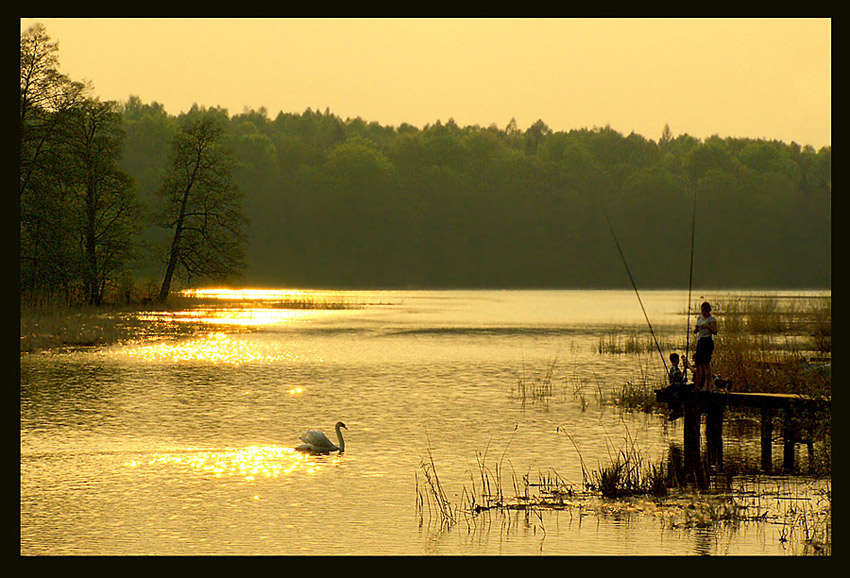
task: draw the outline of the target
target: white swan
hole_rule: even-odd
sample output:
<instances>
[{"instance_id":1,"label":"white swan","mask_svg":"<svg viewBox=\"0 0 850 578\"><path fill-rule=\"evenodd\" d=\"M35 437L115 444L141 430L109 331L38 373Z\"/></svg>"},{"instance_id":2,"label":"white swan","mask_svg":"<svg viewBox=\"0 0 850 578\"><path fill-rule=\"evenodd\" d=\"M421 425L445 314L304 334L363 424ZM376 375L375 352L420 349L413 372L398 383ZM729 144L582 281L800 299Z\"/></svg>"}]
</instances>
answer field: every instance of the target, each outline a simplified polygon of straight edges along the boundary
<instances>
[{"instance_id":1,"label":"white swan","mask_svg":"<svg viewBox=\"0 0 850 578\"><path fill-rule=\"evenodd\" d=\"M294 448L298 451L313 454L326 454L337 450L340 454L344 453L345 442L341 433L341 428L349 429L340 421L335 424L335 428L338 440L338 445L333 444L322 431L314 430L309 430L299 437L303 444Z\"/></svg>"}]
</instances>

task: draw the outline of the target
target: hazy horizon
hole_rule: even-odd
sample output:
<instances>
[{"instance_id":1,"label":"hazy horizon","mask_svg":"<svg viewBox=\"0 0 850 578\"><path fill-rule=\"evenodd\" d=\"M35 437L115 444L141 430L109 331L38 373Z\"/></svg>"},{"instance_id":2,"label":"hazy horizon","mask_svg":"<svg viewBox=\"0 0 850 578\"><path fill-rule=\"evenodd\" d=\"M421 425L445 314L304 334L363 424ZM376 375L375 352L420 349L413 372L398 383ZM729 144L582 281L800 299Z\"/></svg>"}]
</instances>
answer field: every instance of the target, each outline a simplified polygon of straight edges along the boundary
<instances>
[{"instance_id":1,"label":"hazy horizon","mask_svg":"<svg viewBox=\"0 0 850 578\"><path fill-rule=\"evenodd\" d=\"M272 119L280 112L300 113L309 108L390 126L406 123L419 127L452 119L456 124L505 127L514 118L521 131L540 119L555 131L609 126L622 134L637 133L655 141L667 124L675 135L686 134L703 139L712 136L777 140L816 147L831 146L831 19L195 19L21 18L21 31L40 21L59 46L60 70L75 80L91 81L96 95L107 100L126 101L130 95L161 104L174 116L196 105L225 107L231 114L264 107Z\"/></svg>"}]
</instances>

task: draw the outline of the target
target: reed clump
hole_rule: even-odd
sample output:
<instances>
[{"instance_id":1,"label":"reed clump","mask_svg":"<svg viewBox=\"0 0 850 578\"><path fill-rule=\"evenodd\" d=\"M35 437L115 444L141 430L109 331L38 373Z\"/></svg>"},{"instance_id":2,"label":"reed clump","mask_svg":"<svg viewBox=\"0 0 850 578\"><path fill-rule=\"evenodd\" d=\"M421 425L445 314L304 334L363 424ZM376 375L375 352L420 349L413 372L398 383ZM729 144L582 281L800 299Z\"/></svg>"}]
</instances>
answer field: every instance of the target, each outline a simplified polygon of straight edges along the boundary
<instances>
[{"instance_id":1,"label":"reed clump","mask_svg":"<svg viewBox=\"0 0 850 578\"><path fill-rule=\"evenodd\" d=\"M655 390L662 388L666 385L666 380L657 376L651 376L648 365L643 364L635 377L625 382L617 391L612 401L617 406L628 411L641 411L648 413L656 410L660 410L660 406L656 399Z\"/></svg>"},{"instance_id":2,"label":"reed clump","mask_svg":"<svg viewBox=\"0 0 850 578\"><path fill-rule=\"evenodd\" d=\"M451 527L457 521L457 506L452 505L443 488L438 475L429 442L427 453L427 458L420 458L420 471L424 480L420 486L419 473L416 474L416 504L420 527L424 524L426 512L430 523L433 518L436 518L441 528Z\"/></svg>"},{"instance_id":3,"label":"reed clump","mask_svg":"<svg viewBox=\"0 0 850 578\"><path fill-rule=\"evenodd\" d=\"M216 308L243 308L247 307L298 310L338 310L359 309L363 306L337 296L292 295L281 298L253 297L236 294L232 296L212 296L200 294L178 292L170 294L167 301L168 307L181 309L186 308L209 307Z\"/></svg>"},{"instance_id":4,"label":"reed clump","mask_svg":"<svg viewBox=\"0 0 850 578\"><path fill-rule=\"evenodd\" d=\"M610 463L600 464L598 469L588 470L575 439L566 430L559 427L557 431L567 436L579 456L585 488L592 491L599 491L603 497L612 499L644 494L662 496L666 494L669 486L670 478L667 468L663 460L652 461L646 457L626 429L623 447L619 448L611 455L609 450Z\"/></svg>"},{"instance_id":5,"label":"reed clump","mask_svg":"<svg viewBox=\"0 0 850 578\"><path fill-rule=\"evenodd\" d=\"M505 459L514 434L499 457L493 461L488 458L490 444L481 452L475 452L475 466L469 468L469 485L464 484L457 503L452 503L441 484L429 445L426 456L420 460L420 468L415 477L416 485L416 507L420 526L424 525L426 517L429 523L436 523L443 529L453 526L463 515L473 517L486 512L517 510L529 512L538 512L542 509L556 509L570 507L568 500L576 495L573 486L553 470L538 473L535 480L527 473L519 477L508 462L513 495L507 494L504 489L507 480Z\"/></svg>"},{"instance_id":6,"label":"reed clump","mask_svg":"<svg viewBox=\"0 0 850 578\"><path fill-rule=\"evenodd\" d=\"M720 324L720 331L712 361L712 372L729 381L732 391L798 394L824 400L831 400L831 296L781 298L767 295L763 296L731 297L718 302L716 315ZM828 408L799 415L797 425L804 434L812 455L810 471L819 475L828 475L831 471L831 413Z\"/></svg>"},{"instance_id":7,"label":"reed clump","mask_svg":"<svg viewBox=\"0 0 850 578\"><path fill-rule=\"evenodd\" d=\"M512 395L521 402L522 408L528 404L541 403L545 403L556 394L555 372L557 364L557 357L554 357L547 365L542 373L529 370L523 359L521 370L516 380Z\"/></svg>"},{"instance_id":8,"label":"reed clump","mask_svg":"<svg viewBox=\"0 0 850 578\"><path fill-rule=\"evenodd\" d=\"M346 310L360 308L360 306L340 299L292 298L288 298L270 303L270 307L280 309L303 310Z\"/></svg>"},{"instance_id":9,"label":"reed clump","mask_svg":"<svg viewBox=\"0 0 850 578\"><path fill-rule=\"evenodd\" d=\"M716 315L721 326L712 362L712 372L731 380L736 391L753 391L783 393L800 393L815 396L829 397L831 386L831 296L781 298L768 296L731 297L718 302Z\"/></svg>"},{"instance_id":10,"label":"reed clump","mask_svg":"<svg viewBox=\"0 0 850 578\"><path fill-rule=\"evenodd\" d=\"M659 348L666 350L673 348L673 344L671 340L641 333L636 333L621 327L610 327L604 334L599 336L595 350L599 354L640 354L653 353Z\"/></svg>"},{"instance_id":11,"label":"reed clump","mask_svg":"<svg viewBox=\"0 0 850 578\"><path fill-rule=\"evenodd\" d=\"M665 459L653 461L647 458L627 430L622 447L612 454L610 462L591 471L587 468L575 441L561 426L557 431L566 435L576 448L581 464L584 489L579 490L553 470L539 471L535 479L528 473L518 477L511 467L512 496L504 491L506 448L496 460L488 459L489 446L476 454L475 467L469 470L471 486L464 485L458 503L451 503L442 487L430 449L420 463L422 480L416 475L417 497L416 503L421 527L427 514L430 523L435 515L443 532L463 519L470 523L483 513L517 511L525 513L526 523L534 517L535 523L545 534L543 512L570 509L605 512L638 512L663 516L664 526L669 529L708 528L720 525L735 527L744 522L771 523L780 525L779 540L791 548L803 547L802 554L831 555L831 490L808 492L813 495L791 495L787 489L770 490L759 477L737 476L714 474L714 486L696 491L683 482L686 478L676 472L681 469L681 449L672 445ZM753 479L759 487L752 489L746 485ZM597 496L603 498L603 502L593 501Z\"/></svg>"}]
</instances>

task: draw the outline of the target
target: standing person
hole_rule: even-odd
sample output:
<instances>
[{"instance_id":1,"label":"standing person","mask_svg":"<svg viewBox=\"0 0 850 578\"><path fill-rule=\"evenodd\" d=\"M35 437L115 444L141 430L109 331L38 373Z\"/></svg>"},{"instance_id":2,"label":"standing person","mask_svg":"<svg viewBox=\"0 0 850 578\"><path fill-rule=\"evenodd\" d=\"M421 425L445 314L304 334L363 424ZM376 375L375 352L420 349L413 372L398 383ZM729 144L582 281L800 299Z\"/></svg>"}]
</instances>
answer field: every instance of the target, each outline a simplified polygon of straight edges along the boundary
<instances>
[{"instance_id":1,"label":"standing person","mask_svg":"<svg viewBox=\"0 0 850 578\"><path fill-rule=\"evenodd\" d=\"M711 306L707 301L702 303L701 308L701 314L697 319L694 332L698 337L694 359L694 383L695 389L702 389L710 384L711 368L711 360L714 348L713 335L718 334L718 328L717 321L711 314Z\"/></svg>"}]
</instances>

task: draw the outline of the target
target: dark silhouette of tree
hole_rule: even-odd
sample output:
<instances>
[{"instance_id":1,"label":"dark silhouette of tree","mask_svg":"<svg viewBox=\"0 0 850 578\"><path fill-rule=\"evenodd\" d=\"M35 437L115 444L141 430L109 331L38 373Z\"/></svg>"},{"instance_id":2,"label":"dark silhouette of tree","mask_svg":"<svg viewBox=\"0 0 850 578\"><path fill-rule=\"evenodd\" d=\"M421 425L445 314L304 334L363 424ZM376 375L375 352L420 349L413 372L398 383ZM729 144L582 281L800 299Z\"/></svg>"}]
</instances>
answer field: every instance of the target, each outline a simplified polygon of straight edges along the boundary
<instances>
[{"instance_id":1,"label":"dark silhouette of tree","mask_svg":"<svg viewBox=\"0 0 850 578\"><path fill-rule=\"evenodd\" d=\"M93 100L74 109L69 116L68 140L72 198L77 235L81 252L81 275L87 303L98 306L102 303L107 285L116 283L129 264L134 248L133 238L139 227L139 208L136 201L134 183L130 176L118 167L123 144L123 132L121 128L121 117L116 103Z\"/></svg>"},{"instance_id":2,"label":"dark silhouette of tree","mask_svg":"<svg viewBox=\"0 0 850 578\"><path fill-rule=\"evenodd\" d=\"M184 120L185 124L174 140L170 167L160 190L164 203L162 214L162 225L172 233L165 271L158 298L162 302L167 299L176 273L183 274L189 283L197 277L220 282L240 274L244 268L245 221L240 204L241 194L233 180L234 161L230 153L221 143L224 132L220 111L198 111L193 109Z\"/></svg>"},{"instance_id":3,"label":"dark silhouette of tree","mask_svg":"<svg viewBox=\"0 0 850 578\"><path fill-rule=\"evenodd\" d=\"M100 305L107 288L124 275L131 257L138 216L132 179L117 167L122 153L121 119L115 103L103 103L87 96L87 87L66 77L58 70L58 44L51 41L42 25L36 24L21 35L20 136L20 251L22 300L34 304L51 302L60 294L66 304L83 301Z\"/></svg>"},{"instance_id":4,"label":"dark silhouette of tree","mask_svg":"<svg viewBox=\"0 0 850 578\"><path fill-rule=\"evenodd\" d=\"M58 43L51 40L42 24L36 23L21 35L20 72L20 136L21 142L20 177L20 196L24 193L35 173L56 159L56 146L65 116L64 114L84 100L86 88L83 83L73 81L59 71Z\"/></svg>"}]
</instances>

